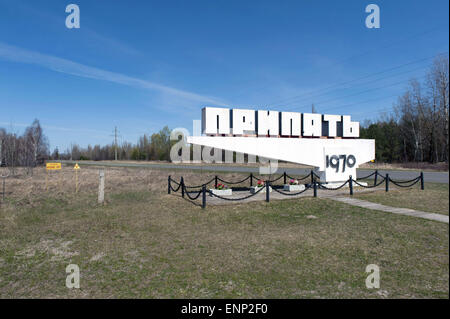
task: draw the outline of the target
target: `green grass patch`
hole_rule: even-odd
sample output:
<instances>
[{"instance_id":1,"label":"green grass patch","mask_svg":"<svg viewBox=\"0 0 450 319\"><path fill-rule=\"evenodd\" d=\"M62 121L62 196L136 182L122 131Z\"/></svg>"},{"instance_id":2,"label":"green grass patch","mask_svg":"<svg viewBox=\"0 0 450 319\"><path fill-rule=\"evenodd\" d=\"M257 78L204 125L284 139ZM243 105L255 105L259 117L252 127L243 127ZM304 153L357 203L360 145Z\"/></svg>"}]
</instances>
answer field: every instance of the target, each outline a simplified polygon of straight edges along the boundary
<instances>
[{"instance_id":1,"label":"green grass patch","mask_svg":"<svg viewBox=\"0 0 450 319\"><path fill-rule=\"evenodd\" d=\"M0 210L0 297L119 298L379 298L383 295L393 298L448 298L449 268L448 224L410 217L366 210L325 199L313 198L290 199L270 202L255 202L223 206L209 206L203 210L176 195L158 194L142 191L107 194L105 206L97 206L95 196L80 195L75 198L41 198L31 207L26 205ZM68 290L65 286L65 267L71 263L78 264L81 272L81 289ZM365 269L368 264L377 264L381 271L381 291L365 288Z\"/></svg>"}]
</instances>

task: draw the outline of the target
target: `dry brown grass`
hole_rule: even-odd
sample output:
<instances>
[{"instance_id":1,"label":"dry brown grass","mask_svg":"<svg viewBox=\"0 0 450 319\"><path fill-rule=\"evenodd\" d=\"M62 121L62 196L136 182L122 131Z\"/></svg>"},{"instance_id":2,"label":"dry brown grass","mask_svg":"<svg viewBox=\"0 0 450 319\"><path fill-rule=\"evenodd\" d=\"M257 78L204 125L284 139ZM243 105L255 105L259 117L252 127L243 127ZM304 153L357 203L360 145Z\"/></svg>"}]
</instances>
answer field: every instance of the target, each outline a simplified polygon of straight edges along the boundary
<instances>
[{"instance_id":1,"label":"dry brown grass","mask_svg":"<svg viewBox=\"0 0 450 319\"><path fill-rule=\"evenodd\" d=\"M425 162L418 162L396 163L369 163L361 164L360 168L368 169L391 170L403 170L426 171L448 171L448 163L443 162L434 164Z\"/></svg>"},{"instance_id":2,"label":"dry brown grass","mask_svg":"<svg viewBox=\"0 0 450 319\"><path fill-rule=\"evenodd\" d=\"M8 200L0 211L0 297L118 298L236 298L241 297L284 298L422 298L427 297L448 298L448 225L410 217L371 211L323 199L308 198L278 201L245 203L226 206L208 206L204 211L178 195L167 195L167 174L177 180L183 175L190 184L198 184L212 177L211 173L115 168L106 169L106 206L97 206L98 168L82 167L80 194L74 195L73 169L65 167L61 174L62 181L57 184L59 172L54 172L49 191L45 192L45 174L41 169L31 179L21 176L8 180ZM381 290L368 290L365 286L365 267L373 262L381 267ZM81 272L81 290L70 290L65 287L65 268L70 262L79 265ZM234 180L242 178L241 174L222 174L224 178Z\"/></svg>"},{"instance_id":3,"label":"dry brown grass","mask_svg":"<svg viewBox=\"0 0 450 319\"><path fill-rule=\"evenodd\" d=\"M99 182L99 167L83 167L78 171L79 191L77 196L75 193L75 172L71 166L63 166L62 171L52 171L46 172L44 168L39 168L35 169L32 176L26 175L25 169L18 169L16 176L7 178L6 183L6 196L8 200L14 201L15 205L25 206L31 205L42 196L63 196L69 201L73 200L78 196L97 194ZM174 170L174 171L156 169L138 168L119 168L109 167L105 169L105 192L107 195L111 193L123 191L149 191L159 193L167 193L167 179L170 174L174 180L179 181L182 175L189 185L197 185L215 176L210 172L192 171L194 172ZM233 173L221 173L220 176L231 181L241 179L247 174Z\"/></svg>"},{"instance_id":4,"label":"dry brown grass","mask_svg":"<svg viewBox=\"0 0 450 319\"><path fill-rule=\"evenodd\" d=\"M391 170L408 170L421 171L419 170L428 171L448 171L448 163L442 162L438 163L418 162L394 163L385 163L369 162L361 165L360 168L364 169L368 169ZM311 169L314 167L307 165L285 162L278 162L278 167L283 168L302 168ZM127 161L120 161L120 163L141 164L173 164L172 162L164 161L134 161L131 160ZM238 166L257 167L257 164L253 163L227 163L226 166ZM220 167L224 165L223 163L209 163L205 165L210 167L218 166ZM183 163L183 165L190 165L197 166L206 164L190 163ZM113 163L116 161L101 161L107 163Z\"/></svg>"}]
</instances>

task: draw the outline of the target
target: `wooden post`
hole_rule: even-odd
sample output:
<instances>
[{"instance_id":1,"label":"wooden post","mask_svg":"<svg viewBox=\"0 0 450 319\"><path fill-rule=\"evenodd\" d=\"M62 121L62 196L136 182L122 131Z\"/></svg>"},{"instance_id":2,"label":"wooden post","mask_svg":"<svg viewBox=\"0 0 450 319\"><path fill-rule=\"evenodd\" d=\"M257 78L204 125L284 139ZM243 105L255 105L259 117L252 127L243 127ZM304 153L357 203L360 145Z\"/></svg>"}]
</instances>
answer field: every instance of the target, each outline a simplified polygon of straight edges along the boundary
<instances>
[{"instance_id":1,"label":"wooden post","mask_svg":"<svg viewBox=\"0 0 450 319\"><path fill-rule=\"evenodd\" d=\"M60 171L59 175L60 173L59 180L59 187L62 191L63 187L63 176L62 167L61 165L61 170L58 171Z\"/></svg>"},{"instance_id":2,"label":"wooden post","mask_svg":"<svg viewBox=\"0 0 450 319\"><path fill-rule=\"evenodd\" d=\"M100 204L104 204L104 189L105 177L105 173L103 169L99 171L99 186L98 199L98 203Z\"/></svg>"},{"instance_id":3,"label":"wooden post","mask_svg":"<svg viewBox=\"0 0 450 319\"><path fill-rule=\"evenodd\" d=\"M388 192L389 190L389 175L390 174L386 173L385 182L386 183L385 186L385 191Z\"/></svg>"},{"instance_id":4,"label":"wooden post","mask_svg":"<svg viewBox=\"0 0 450 319\"><path fill-rule=\"evenodd\" d=\"M353 180L351 174L349 178L349 183L350 195L353 195Z\"/></svg>"},{"instance_id":5,"label":"wooden post","mask_svg":"<svg viewBox=\"0 0 450 319\"><path fill-rule=\"evenodd\" d=\"M420 177L421 186L421 190L424 190L424 176L423 172L421 172Z\"/></svg>"},{"instance_id":6,"label":"wooden post","mask_svg":"<svg viewBox=\"0 0 450 319\"><path fill-rule=\"evenodd\" d=\"M75 170L75 184L76 192L74 193L78 193L78 170Z\"/></svg>"}]
</instances>

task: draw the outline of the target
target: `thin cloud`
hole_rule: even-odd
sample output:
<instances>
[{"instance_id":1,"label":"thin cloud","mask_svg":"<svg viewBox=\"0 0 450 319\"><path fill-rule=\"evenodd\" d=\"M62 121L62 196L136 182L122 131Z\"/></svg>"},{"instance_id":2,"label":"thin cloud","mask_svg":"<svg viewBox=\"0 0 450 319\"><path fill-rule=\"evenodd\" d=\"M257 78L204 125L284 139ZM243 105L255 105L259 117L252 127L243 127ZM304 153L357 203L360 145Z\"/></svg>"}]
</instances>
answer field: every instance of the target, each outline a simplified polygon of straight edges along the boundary
<instances>
[{"instance_id":1,"label":"thin cloud","mask_svg":"<svg viewBox=\"0 0 450 319\"><path fill-rule=\"evenodd\" d=\"M119 73L109 71L98 68L85 65L69 60L28 50L13 46L0 42L0 58L10 61L36 65L58 72L75 76L111 82L138 88L156 91L166 94L172 95L185 100L193 101L204 104L205 103L217 106L226 106L224 102L212 97L206 96L191 92L177 89L156 83L129 76Z\"/></svg>"},{"instance_id":2,"label":"thin cloud","mask_svg":"<svg viewBox=\"0 0 450 319\"><path fill-rule=\"evenodd\" d=\"M111 37L106 37L87 27L83 23L83 27L77 31L82 33L84 39L89 39L88 43L95 43L104 48L106 47L112 50L135 56L143 56L143 53L137 50L129 45ZM19 0L15 0L13 4L11 1L7 2L8 7L14 6L19 12L24 12L30 15L36 16L45 21L47 25L60 28L65 22L60 15L56 15L45 10L43 10L41 5L34 6L33 4L20 2Z\"/></svg>"}]
</instances>

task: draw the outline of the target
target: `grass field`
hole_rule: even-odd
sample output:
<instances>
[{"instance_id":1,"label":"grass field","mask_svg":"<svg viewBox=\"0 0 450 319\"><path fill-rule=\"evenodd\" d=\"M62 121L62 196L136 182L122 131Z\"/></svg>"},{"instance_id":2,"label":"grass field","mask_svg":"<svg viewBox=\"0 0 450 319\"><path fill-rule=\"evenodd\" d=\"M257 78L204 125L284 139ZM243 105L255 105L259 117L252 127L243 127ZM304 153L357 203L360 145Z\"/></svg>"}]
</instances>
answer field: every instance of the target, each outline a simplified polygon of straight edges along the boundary
<instances>
[{"instance_id":1,"label":"grass field","mask_svg":"<svg viewBox=\"0 0 450 319\"><path fill-rule=\"evenodd\" d=\"M325 199L309 198L208 207L203 210L177 195L167 195L167 174L179 179L179 172L133 169L107 169L106 174L106 206L97 206L98 169L82 168L80 194L74 194L74 174L69 167L63 173L50 175L49 190L45 192L45 176L41 169L31 178L20 177L8 180L6 201L0 209L0 297L122 298L386 298L449 298L449 224L357 208ZM80 266L81 288L70 290L65 287L65 268L70 262ZM367 264L377 264L380 268L380 289L369 290L365 286ZM193 185L206 180L210 175L193 172L183 174ZM435 204L438 211L448 206L448 195ZM433 193L446 190L426 186L424 200ZM399 196L407 201L411 190L399 190ZM238 179L243 175L223 174L226 179Z\"/></svg>"}]
</instances>

